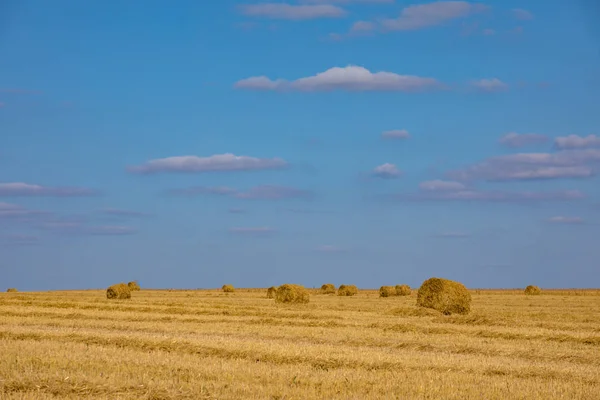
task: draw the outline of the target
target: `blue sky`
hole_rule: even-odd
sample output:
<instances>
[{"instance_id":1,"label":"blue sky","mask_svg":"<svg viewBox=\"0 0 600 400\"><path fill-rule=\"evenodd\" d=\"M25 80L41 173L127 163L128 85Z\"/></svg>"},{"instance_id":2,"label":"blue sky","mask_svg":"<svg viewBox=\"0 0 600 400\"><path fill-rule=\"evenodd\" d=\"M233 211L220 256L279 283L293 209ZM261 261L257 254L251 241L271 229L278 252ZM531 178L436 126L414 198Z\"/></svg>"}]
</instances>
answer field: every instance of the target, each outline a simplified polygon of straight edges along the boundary
<instances>
[{"instance_id":1,"label":"blue sky","mask_svg":"<svg viewBox=\"0 0 600 400\"><path fill-rule=\"evenodd\" d=\"M460 1L312 0L267 3L227 1L102 1L2 1L0 22L0 285L28 290L94 288L137 278L144 287L216 287L228 282L239 287L262 287L289 282L318 287L325 282L358 284L362 288L406 282L414 287L433 275L459 280L471 287L597 287L599 280L600 185L596 174L600 169L600 30L595 27L600 8L591 1L514 1L473 3Z\"/></svg>"}]
</instances>

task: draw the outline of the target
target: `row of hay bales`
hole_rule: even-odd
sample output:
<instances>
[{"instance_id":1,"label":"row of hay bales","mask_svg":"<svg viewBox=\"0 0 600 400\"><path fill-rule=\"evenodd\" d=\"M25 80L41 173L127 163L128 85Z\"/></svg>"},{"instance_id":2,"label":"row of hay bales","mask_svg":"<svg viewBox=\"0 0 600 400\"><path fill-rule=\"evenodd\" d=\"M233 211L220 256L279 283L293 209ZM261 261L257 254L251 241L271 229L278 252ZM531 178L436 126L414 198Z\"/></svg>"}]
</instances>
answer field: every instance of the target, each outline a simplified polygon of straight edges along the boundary
<instances>
[{"instance_id":1,"label":"row of hay bales","mask_svg":"<svg viewBox=\"0 0 600 400\"><path fill-rule=\"evenodd\" d=\"M329 283L321 286L320 293L325 295L332 294L336 294L336 292L338 296L353 296L358 293L358 289L356 285L346 285L342 284L336 289L335 285Z\"/></svg>"},{"instance_id":2,"label":"row of hay bales","mask_svg":"<svg viewBox=\"0 0 600 400\"><path fill-rule=\"evenodd\" d=\"M107 299L131 299L131 292L136 291L140 291L141 288L137 281L131 281L126 284L124 283L119 283L111 286L107 289L106 293Z\"/></svg>"},{"instance_id":3,"label":"row of hay bales","mask_svg":"<svg viewBox=\"0 0 600 400\"><path fill-rule=\"evenodd\" d=\"M395 286L383 286L379 289L379 293L380 297L406 296L410 295L412 291L409 285L397 285Z\"/></svg>"}]
</instances>

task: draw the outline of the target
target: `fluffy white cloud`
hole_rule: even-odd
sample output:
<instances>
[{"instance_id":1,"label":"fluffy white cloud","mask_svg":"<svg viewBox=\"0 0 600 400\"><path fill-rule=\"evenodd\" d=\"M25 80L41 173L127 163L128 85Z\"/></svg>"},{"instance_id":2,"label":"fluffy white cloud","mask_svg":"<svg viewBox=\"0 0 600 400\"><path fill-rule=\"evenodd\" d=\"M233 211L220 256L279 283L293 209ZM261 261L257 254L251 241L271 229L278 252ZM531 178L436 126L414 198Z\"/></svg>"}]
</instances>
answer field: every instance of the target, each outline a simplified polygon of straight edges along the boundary
<instances>
[{"instance_id":1,"label":"fluffy white cloud","mask_svg":"<svg viewBox=\"0 0 600 400\"><path fill-rule=\"evenodd\" d=\"M387 139L406 139L410 138L410 135L408 131L404 129L398 129L396 130L392 130L384 131L381 135L382 138Z\"/></svg>"},{"instance_id":2,"label":"fluffy white cloud","mask_svg":"<svg viewBox=\"0 0 600 400\"><path fill-rule=\"evenodd\" d=\"M373 176L388 179L397 178L401 176L401 172L396 165L390 163L386 163L376 167L373 171Z\"/></svg>"},{"instance_id":3,"label":"fluffy white cloud","mask_svg":"<svg viewBox=\"0 0 600 400\"><path fill-rule=\"evenodd\" d=\"M478 3L471 3L464 1L439 1L430 3L410 6L403 9L399 17L395 19L386 19L381 22L382 27L387 30L415 30L440 25L446 22L468 16L486 10L488 6Z\"/></svg>"},{"instance_id":4,"label":"fluffy white cloud","mask_svg":"<svg viewBox=\"0 0 600 400\"><path fill-rule=\"evenodd\" d=\"M562 224L581 224L585 221L580 217L574 217L558 216L554 216L556 217L549 218L548 221L553 223Z\"/></svg>"},{"instance_id":5,"label":"fluffy white cloud","mask_svg":"<svg viewBox=\"0 0 600 400\"><path fill-rule=\"evenodd\" d=\"M227 152L226 154L214 155L208 157L186 156L171 157L151 160L139 166L132 166L128 168L129 172L144 174L163 172L202 172L227 171L260 170L282 168L287 166L287 162L280 158L260 158L245 156L237 156Z\"/></svg>"},{"instance_id":6,"label":"fluffy white cloud","mask_svg":"<svg viewBox=\"0 0 600 400\"><path fill-rule=\"evenodd\" d=\"M504 91L508 90L508 85L497 78L492 78L490 79L483 79L471 81L470 85L479 91L484 92L497 92Z\"/></svg>"},{"instance_id":7,"label":"fluffy white cloud","mask_svg":"<svg viewBox=\"0 0 600 400\"><path fill-rule=\"evenodd\" d=\"M563 137L559 137L555 139L555 146L560 149L583 149L596 147L600 147L600 136L592 135L584 136L586 137L575 135L570 135Z\"/></svg>"},{"instance_id":8,"label":"fluffy white cloud","mask_svg":"<svg viewBox=\"0 0 600 400\"><path fill-rule=\"evenodd\" d=\"M324 18L338 18L346 16L347 12L341 8L329 4L307 5L294 5L282 3L261 3L259 4L252 4L239 6L240 11L246 16L257 17L261 17L273 19L292 20L304 20Z\"/></svg>"},{"instance_id":9,"label":"fluffy white cloud","mask_svg":"<svg viewBox=\"0 0 600 400\"><path fill-rule=\"evenodd\" d=\"M429 181L424 181L419 184L419 188L424 191L431 191L429 192L438 191L460 191L466 189L465 185L459 182L452 181L434 180Z\"/></svg>"},{"instance_id":10,"label":"fluffy white cloud","mask_svg":"<svg viewBox=\"0 0 600 400\"><path fill-rule=\"evenodd\" d=\"M534 18L533 14L530 12L524 9L519 9L517 8L512 10L512 13L513 17L519 20L530 20Z\"/></svg>"},{"instance_id":11,"label":"fluffy white cloud","mask_svg":"<svg viewBox=\"0 0 600 400\"><path fill-rule=\"evenodd\" d=\"M507 147L514 148L519 148L531 145L535 145L542 144L548 142L549 138L545 135L532 133L520 134L515 132L511 132L506 134L500 138L499 143Z\"/></svg>"},{"instance_id":12,"label":"fluffy white cloud","mask_svg":"<svg viewBox=\"0 0 600 400\"><path fill-rule=\"evenodd\" d=\"M345 67L334 67L313 76L302 78L292 81L280 79L274 80L264 76L252 77L238 81L235 85L236 88L254 90L290 90L311 92L318 91L332 91L336 90L355 91L389 91L416 92L431 89L440 89L444 87L437 79L406 75L401 75L389 72L372 72L363 67L351 65Z\"/></svg>"},{"instance_id":13,"label":"fluffy white cloud","mask_svg":"<svg viewBox=\"0 0 600 400\"><path fill-rule=\"evenodd\" d=\"M97 193L91 189L74 187L53 187L30 184L19 182L15 182L13 183L0 183L0 196L11 197L24 197L28 196L51 197L69 197L90 196Z\"/></svg>"}]
</instances>

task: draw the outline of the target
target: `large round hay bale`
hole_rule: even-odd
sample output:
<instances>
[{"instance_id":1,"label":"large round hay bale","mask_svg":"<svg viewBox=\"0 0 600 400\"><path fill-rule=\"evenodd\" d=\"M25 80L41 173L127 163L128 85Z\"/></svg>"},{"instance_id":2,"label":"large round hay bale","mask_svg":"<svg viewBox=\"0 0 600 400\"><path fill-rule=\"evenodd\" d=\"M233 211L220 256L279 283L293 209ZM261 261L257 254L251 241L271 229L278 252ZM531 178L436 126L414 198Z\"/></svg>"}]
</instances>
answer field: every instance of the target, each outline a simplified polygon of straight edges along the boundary
<instances>
[{"instance_id":1,"label":"large round hay bale","mask_svg":"<svg viewBox=\"0 0 600 400\"><path fill-rule=\"evenodd\" d=\"M336 289L334 284L323 284L321 287L321 293L324 294L334 294L336 293Z\"/></svg>"},{"instance_id":2,"label":"large round hay bale","mask_svg":"<svg viewBox=\"0 0 600 400\"><path fill-rule=\"evenodd\" d=\"M309 302L310 295L307 289L300 285L290 284L285 284L278 287L275 294L275 302L280 303L298 303L300 304Z\"/></svg>"},{"instance_id":3,"label":"large round hay bale","mask_svg":"<svg viewBox=\"0 0 600 400\"><path fill-rule=\"evenodd\" d=\"M275 294L277 289L278 288L274 286L267 288L267 298L271 299L275 298Z\"/></svg>"},{"instance_id":4,"label":"large round hay bale","mask_svg":"<svg viewBox=\"0 0 600 400\"><path fill-rule=\"evenodd\" d=\"M110 286L107 290L106 294L108 299L131 299L131 291L126 283L120 283Z\"/></svg>"},{"instance_id":5,"label":"large round hay bale","mask_svg":"<svg viewBox=\"0 0 600 400\"><path fill-rule=\"evenodd\" d=\"M127 286L129 287L130 291L139 291L142 289L137 281L130 281L132 282L128 282Z\"/></svg>"},{"instance_id":6,"label":"large round hay bale","mask_svg":"<svg viewBox=\"0 0 600 400\"><path fill-rule=\"evenodd\" d=\"M396 295L396 291L394 287L392 286L381 286L380 290L379 288L379 293L380 297L391 297Z\"/></svg>"},{"instance_id":7,"label":"large round hay bale","mask_svg":"<svg viewBox=\"0 0 600 400\"><path fill-rule=\"evenodd\" d=\"M356 285L341 285L338 289L338 296L353 296L357 294L358 293L358 289Z\"/></svg>"},{"instance_id":8,"label":"large round hay bale","mask_svg":"<svg viewBox=\"0 0 600 400\"><path fill-rule=\"evenodd\" d=\"M222 288L223 292L228 293L233 293L235 290L233 286L234 285L226 285L228 284L222 286Z\"/></svg>"},{"instance_id":9,"label":"large round hay bale","mask_svg":"<svg viewBox=\"0 0 600 400\"><path fill-rule=\"evenodd\" d=\"M526 287L524 293L527 295L539 295L541 294L541 290L538 286L532 285L530 285Z\"/></svg>"},{"instance_id":10,"label":"large round hay bale","mask_svg":"<svg viewBox=\"0 0 600 400\"><path fill-rule=\"evenodd\" d=\"M409 296L411 293L411 289L409 285L396 285L395 287L396 295L399 296Z\"/></svg>"},{"instance_id":11,"label":"large round hay bale","mask_svg":"<svg viewBox=\"0 0 600 400\"><path fill-rule=\"evenodd\" d=\"M446 315L455 314L466 314L470 313L471 296L466 287L462 283L440 278L431 278L423 282L418 291L417 300L418 306L434 309Z\"/></svg>"},{"instance_id":12,"label":"large round hay bale","mask_svg":"<svg viewBox=\"0 0 600 400\"><path fill-rule=\"evenodd\" d=\"M8 288L7 291L9 293L14 293L19 291L15 288Z\"/></svg>"}]
</instances>

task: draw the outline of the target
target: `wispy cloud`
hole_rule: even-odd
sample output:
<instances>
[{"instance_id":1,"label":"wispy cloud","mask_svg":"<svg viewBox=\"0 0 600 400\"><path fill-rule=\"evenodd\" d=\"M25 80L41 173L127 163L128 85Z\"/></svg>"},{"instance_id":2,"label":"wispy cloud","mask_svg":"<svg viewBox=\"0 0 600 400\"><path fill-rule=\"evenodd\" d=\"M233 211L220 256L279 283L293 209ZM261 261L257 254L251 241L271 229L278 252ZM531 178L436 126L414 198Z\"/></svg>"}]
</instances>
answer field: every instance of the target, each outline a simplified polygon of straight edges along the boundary
<instances>
[{"instance_id":1,"label":"wispy cloud","mask_svg":"<svg viewBox=\"0 0 600 400\"><path fill-rule=\"evenodd\" d=\"M229 229L229 232L233 234L254 235L265 235L275 233L276 229L269 227L234 227Z\"/></svg>"},{"instance_id":2,"label":"wispy cloud","mask_svg":"<svg viewBox=\"0 0 600 400\"><path fill-rule=\"evenodd\" d=\"M440 89L444 87L437 79L420 77L411 75L401 75L390 72L372 72L363 67L350 65L346 67L334 67L313 76L302 78L292 81L282 79L272 80L265 76L252 77L238 81L234 86L239 89L260 90L302 91L307 92L344 90L342 91L386 91L417 92L434 89Z\"/></svg>"},{"instance_id":3,"label":"wispy cloud","mask_svg":"<svg viewBox=\"0 0 600 400\"><path fill-rule=\"evenodd\" d=\"M401 172L396 165L390 163L386 163L376 167L372 172L372 175L379 178L389 179L393 179L397 178L401 176Z\"/></svg>"},{"instance_id":4,"label":"wispy cloud","mask_svg":"<svg viewBox=\"0 0 600 400\"><path fill-rule=\"evenodd\" d=\"M39 227L44 230L59 234L76 235L107 236L117 236L132 235L138 233L137 229L128 226L116 225L102 225L96 226L88 225L81 221L62 221L53 221L42 223Z\"/></svg>"},{"instance_id":5,"label":"wispy cloud","mask_svg":"<svg viewBox=\"0 0 600 400\"><path fill-rule=\"evenodd\" d=\"M433 192L436 191L442 192L445 191L461 191L466 189L466 186L462 183L453 181L435 180L431 180L429 181L424 181L419 184L419 189L423 191Z\"/></svg>"},{"instance_id":6,"label":"wispy cloud","mask_svg":"<svg viewBox=\"0 0 600 400\"><path fill-rule=\"evenodd\" d=\"M403 9L399 17L394 19L385 19L380 22L383 29L393 31L399 31L416 30L441 25L447 22L466 17L487 10L488 7L479 3L471 3L464 1L439 1L426 4L412 5Z\"/></svg>"},{"instance_id":7,"label":"wispy cloud","mask_svg":"<svg viewBox=\"0 0 600 400\"><path fill-rule=\"evenodd\" d=\"M272 19L289 20L304 20L326 18L339 18L344 17L348 14L344 9L330 4L306 5L294 5L282 3L259 3L261 4L240 5L239 8L242 14L252 17L260 17Z\"/></svg>"},{"instance_id":8,"label":"wispy cloud","mask_svg":"<svg viewBox=\"0 0 600 400\"><path fill-rule=\"evenodd\" d=\"M19 205L8 203L0 202L0 219L12 219L27 220L38 217L50 215L50 213L42 211L28 209Z\"/></svg>"},{"instance_id":9,"label":"wispy cloud","mask_svg":"<svg viewBox=\"0 0 600 400\"><path fill-rule=\"evenodd\" d=\"M545 135L532 133L520 134L515 132L511 132L506 134L499 139L499 143L504 146L511 148L519 148L534 145L544 144L548 142L549 138Z\"/></svg>"},{"instance_id":10,"label":"wispy cloud","mask_svg":"<svg viewBox=\"0 0 600 400\"><path fill-rule=\"evenodd\" d=\"M462 181L467 180L502 181L537 180L575 178L588 178L595 175L595 171L591 165L600 162L600 150L589 149L585 150L567 150L554 153L520 153L493 157L463 169L448 172L447 176L451 179Z\"/></svg>"},{"instance_id":11,"label":"wispy cloud","mask_svg":"<svg viewBox=\"0 0 600 400\"><path fill-rule=\"evenodd\" d=\"M393 4L396 0L300 0L301 3L312 4L349 4L353 3L362 4Z\"/></svg>"},{"instance_id":12,"label":"wispy cloud","mask_svg":"<svg viewBox=\"0 0 600 400\"><path fill-rule=\"evenodd\" d=\"M274 185L259 185L244 191L226 187L205 187L199 186L182 189L175 189L170 191L171 194L178 195L192 196L197 195L219 195L228 196L240 199L252 199L275 200L298 198L312 198L312 191L290 187Z\"/></svg>"},{"instance_id":13,"label":"wispy cloud","mask_svg":"<svg viewBox=\"0 0 600 400\"><path fill-rule=\"evenodd\" d=\"M99 210L99 213L110 216L121 217L147 217L151 215L147 213L129 210L118 209L114 208L104 208Z\"/></svg>"},{"instance_id":14,"label":"wispy cloud","mask_svg":"<svg viewBox=\"0 0 600 400\"><path fill-rule=\"evenodd\" d=\"M600 147L600 136L590 134L589 136L570 135L563 137L559 137L555 139L555 147L559 149L584 149L596 147Z\"/></svg>"},{"instance_id":15,"label":"wispy cloud","mask_svg":"<svg viewBox=\"0 0 600 400\"><path fill-rule=\"evenodd\" d=\"M557 216L556 216L548 219L549 222L559 224L583 224L584 220L580 217Z\"/></svg>"},{"instance_id":16,"label":"wispy cloud","mask_svg":"<svg viewBox=\"0 0 600 400\"><path fill-rule=\"evenodd\" d=\"M442 238L466 238L471 236L471 234L465 232L453 231L450 231L446 232L441 232L434 235L435 237Z\"/></svg>"},{"instance_id":17,"label":"wispy cloud","mask_svg":"<svg viewBox=\"0 0 600 400\"><path fill-rule=\"evenodd\" d=\"M32 235L20 234L8 234L4 235L0 235L0 243L4 243L9 245L24 246L36 245L40 243L40 238L36 236Z\"/></svg>"},{"instance_id":18,"label":"wispy cloud","mask_svg":"<svg viewBox=\"0 0 600 400\"><path fill-rule=\"evenodd\" d=\"M484 79L474 80L470 82L470 86L481 92L500 92L508 90L509 88L508 84L504 83L500 79L496 78L492 78L490 79Z\"/></svg>"},{"instance_id":19,"label":"wispy cloud","mask_svg":"<svg viewBox=\"0 0 600 400\"><path fill-rule=\"evenodd\" d=\"M530 11L523 9L516 8L511 10L513 17L519 20L530 20L534 18L533 14Z\"/></svg>"},{"instance_id":20,"label":"wispy cloud","mask_svg":"<svg viewBox=\"0 0 600 400\"><path fill-rule=\"evenodd\" d=\"M29 196L46 197L76 197L97 195L96 191L90 189L77 187L56 187L37 185L18 182L12 183L0 183L0 196L7 197L25 197Z\"/></svg>"},{"instance_id":21,"label":"wispy cloud","mask_svg":"<svg viewBox=\"0 0 600 400\"><path fill-rule=\"evenodd\" d=\"M150 160L141 165L127 167L131 173L148 174L164 172L194 172L239 171L274 169L283 168L288 165L286 161L280 158L259 158L247 156L237 156L230 153L208 156L207 157L189 156L181 156Z\"/></svg>"},{"instance_id":22,"label":"wispy cloud","mask_svg":"<svg viewBox=\"0 0 600 400\"><path fill-rule=\"evenodd\" d=\"M0 93L3 94L27 95L33 95L42 94L42 92L37 90L33 90L17 88L0 88Z\"/></svg>"},{"instance_id":23,"label":"wispy cloud","mask_svg":"<svg viewBox=\"0 0 600 400\"><path fill-rule=\"evenodd\" d=\"M384 131L380 136L384 139L406 139L410 138L410 135L408 131L404 129L398 129L394 130L390 130Z\"/></svg>"}]
</instances>

